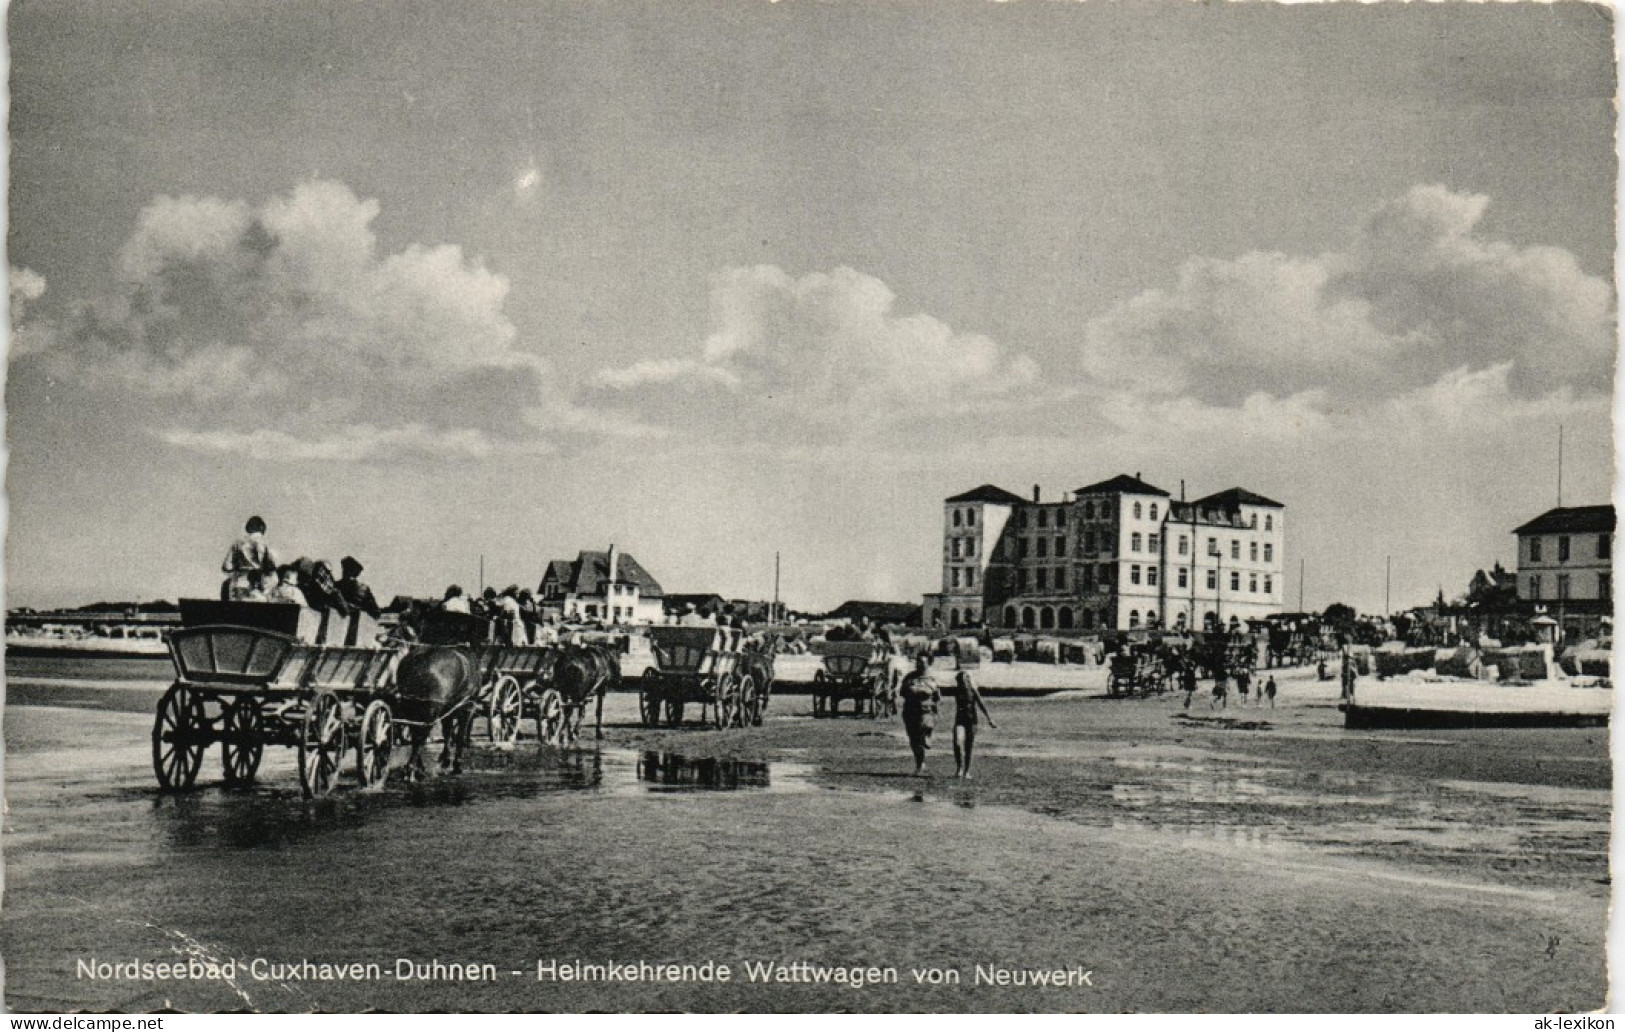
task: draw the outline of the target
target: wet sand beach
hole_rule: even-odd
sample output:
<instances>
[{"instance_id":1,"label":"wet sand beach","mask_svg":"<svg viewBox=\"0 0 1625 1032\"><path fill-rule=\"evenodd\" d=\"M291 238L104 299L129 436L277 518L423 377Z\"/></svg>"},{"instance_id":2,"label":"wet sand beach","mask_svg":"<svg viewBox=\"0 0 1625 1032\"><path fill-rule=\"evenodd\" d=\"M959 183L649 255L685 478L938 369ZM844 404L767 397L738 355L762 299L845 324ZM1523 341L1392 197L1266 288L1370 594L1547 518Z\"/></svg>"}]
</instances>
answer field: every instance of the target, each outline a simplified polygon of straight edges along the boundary
<instances>
[{"instance_id":1,"label":"wet sand beach","mask_svg":"<svg viewBox=\"0 0 1625 1032\"><path fill-rule=\"evenodd\" d=\"M7 716L6 901L0 921L13 1010L104 1009L422 1010L1519 1011L1588 1010L1604 1006L1610 780L1606 729L1347 732L1331 687L1288 672L1277 708L1210 710L1207 695L1114 701L1091 693L989 701L999 729L982 729L974 782L954 781L946 705L926 778L914 778L899 723L847 717L812 721L807 696L778 696L763 728L725 731L638 728L633 695L612 696L605 740L558 751L527 740L510 749L477 748L463 776L303 802L290 750L269 750L257 788L224 790L211 752L198 791L166 797L154 789L146 737L160 684L31 682L13 671ZM361 982L280 977L158 982L78 977L77 960L123 961L377 964L383 977ZM728 964L731 982L626 982L537 980L538 962ZM750 982L745 964L800 962L832 968L895 968L898 983ZM397 959L495 965L495 981L396 980ZM1088 972L1087 985L975 984L978 965L987 975L1054 968ZM960 984L916 984L913 969L957 970Z\"/></svg>"}]
</instances>

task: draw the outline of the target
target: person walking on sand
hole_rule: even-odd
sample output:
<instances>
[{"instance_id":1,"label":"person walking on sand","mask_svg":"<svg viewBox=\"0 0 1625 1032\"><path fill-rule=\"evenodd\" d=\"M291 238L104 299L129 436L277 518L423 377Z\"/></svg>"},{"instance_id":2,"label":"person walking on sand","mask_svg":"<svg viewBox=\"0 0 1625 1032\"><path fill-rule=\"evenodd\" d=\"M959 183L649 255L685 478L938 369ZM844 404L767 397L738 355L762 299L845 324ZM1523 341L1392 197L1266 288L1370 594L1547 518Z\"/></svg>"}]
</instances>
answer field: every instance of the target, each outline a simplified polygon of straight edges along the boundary
<instances>
[{"instance_id":1,"label":"person walking on sand","mask_svg":"<svg viewBox=\"0 0 1625 1032\"><path fill-rule=\"evenodd\" d=\"M902 697L901 713L911 750L916 761L915 776L923 776L926 753L929 747L940 696L940 692L930 672L930 656L923 651L916 656L915 669L903 680L900 690Z\"/></svg>"},{"instance_id":2,"label":"person walking on sand","mask_svg":"<svg viewBox=\"0 0 1625 1032\"><path fill-rule=\"evenodd\" d=\"M954 693L956 705L953 733L953 744L956 766L955 777L970 780L972 757L978 721L978 711L987 718L989 728L997 728L990 715L970 673L961 666L956 675Z\"/></svg>"},{"instance_id":3,"label":"person walking on sand","mask_svg":"<svg viewBox=\"0 0 1625 1032\"><path fill-rule=\"evenodd\" d=\"M1187 657L1182 664L1180 673L1181 681L1181 686L1185 694L1184 709L1190 710L1194 696L1198 689L1198 677L1194 661Z\"/></svg>"},{"instance_id":4,"label":"person walking on sand","mask_svg":"<svg viewBox=\"0 0 1625 1032\"><path fill-rule=\"evenodd\" d=\"M1269 705L1271 709L1275 708L1275 704L1277 692L1277 686L1274 677L1270 676L1264 685L1260 697L1260 705L1262 706L1264 697L1267 696Z\"/></svg>"},{"instance_id":5,"label":"person walking on sand","mask_svg":"<svg viewBox=\"0 0 1625 1032\"><path fill-rule=\"evenodd\" d=\"M1250 688L1250 676L1247 670L1244 668L1237 671L1236 677L1238 700L1238 705L1242 707L1247 706Z\"/></svg>"},{"instance_id":6,"label":"person walking on sand","mask_svg":"<svg viewBox=\"0 0 1625 1032\"><path fill-rule=\"evenodd\" d=\"M1228 690L1228 677L1222 670L1215 678L1210 709L1227 708Z\"/></svg>"}]
</instances>

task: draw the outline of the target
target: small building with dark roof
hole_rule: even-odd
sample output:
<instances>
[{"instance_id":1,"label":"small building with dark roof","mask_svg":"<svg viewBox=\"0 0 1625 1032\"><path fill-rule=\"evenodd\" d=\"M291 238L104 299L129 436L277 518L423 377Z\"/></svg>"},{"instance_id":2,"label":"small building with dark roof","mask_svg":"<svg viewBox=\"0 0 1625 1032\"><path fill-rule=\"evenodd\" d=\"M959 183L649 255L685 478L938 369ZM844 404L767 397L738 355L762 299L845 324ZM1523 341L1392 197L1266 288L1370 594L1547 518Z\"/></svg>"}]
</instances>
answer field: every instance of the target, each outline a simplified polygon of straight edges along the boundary
<instances>
[{"instance_id":1,"label":"small building with dark roof","mask_svg":"<svg viewBox=\"0 0 1625 1032\"><path fill-rule=\"evenodd\" d=\"M1517 580L1520 609L1532 615L1539 609L1558 621L1568 641L1594 636L1612 612L1612 547L1616 518L1612 504L1553 508L1514 529L1518 542Z\"/></svg>"},{"instance_id":2,"label":"small building with dark roof","mask_svg":"<svg viewBox=\"0 0 1625 1032\"><path fill-rule=\"evenodd\" d=\"M545 609L555 611L567 622L593 621L612 625L658 623L664 617L663 592L659 583L629 554L620 553L613 544L607 551L581 551L575 560L557 560L550 562L538 590L538 602Z\"/></svg>"}]
</instances>

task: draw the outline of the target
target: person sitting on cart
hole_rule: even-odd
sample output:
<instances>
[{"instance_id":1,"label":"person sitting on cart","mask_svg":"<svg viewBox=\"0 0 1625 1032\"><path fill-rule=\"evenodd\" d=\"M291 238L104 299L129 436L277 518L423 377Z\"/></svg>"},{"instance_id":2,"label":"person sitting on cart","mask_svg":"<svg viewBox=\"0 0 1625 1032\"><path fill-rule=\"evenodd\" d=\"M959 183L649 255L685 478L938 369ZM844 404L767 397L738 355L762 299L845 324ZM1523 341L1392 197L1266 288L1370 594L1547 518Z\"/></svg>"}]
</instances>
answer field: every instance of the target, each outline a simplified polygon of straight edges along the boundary
<instances>
[{"instance_id":1,"label":"person sitting on cart","mask_svg":"<svg viewBox=\"0 0 1625 1032\"><path fill-rule=\"evenodd\" d=\"M528 635L518 597L519 589L517 585L511 584L502 591L495 601L495 611L498 639L511 645L518 646L529 644Z\"/></svg>"},{"instance_id":2,"label":"person sitting on cart","mask_svg":"<svg viewBox=\"0 0 1625 1032\"><path fill-rule=\"evenodd\" d=\"M305 597L298 583L298 569L292 564L285 564L278 569L276 582L266 594L266 601L277 603L292 603L305 606Z\"/></svg>"},{"instance_id":3,"label":"person sitting on cart","mask_svg":"<svg viewBox=\"0 0 1625 1032\"><path fill-rule=\"evenodd\" d=\"M460 585L452 584L446 589L438 608L444 612L471 614L471 602Z\"/></svg>"},{"instance_id":4,"label":"person sitting on cart","mask_svg":"<svg viewBox=\"0 0 1625 1032\"><path fill-rule=\"evenodd\" d=\"M295 569L298 586L308 607L320 612L335 612L342 616L349 615L349 606L333 577L330 566L324 561L302 556L291 564Z\"/></svg>"},{"instance_id":5,"label":"person sitting on cart","mask_svg":"<svg viewBox=\"0 0 1625 1032\"><path fill-rule=\"evenodd\" d=\"M338 583L338 589L347 606L353 610L367 613L375 620L381 616L382 610L377 603L372 590L358 578L364 569L363 565L352 556L345 556L341 561L342 576Z\"/></svg>"},{"instance_id":6,"label":"person sitting on cart","mask_svg":"<svg viewBox=\"0 0 1625 1032\"><path fill-rule=\"evenodd\" d=\"M997 728L970 673L961 663L955 678L954 696L956 703L953 742L956 766L955 777L969 780L972 776L970 770L978 720L978 711L987 718L989 728Z\"/></svg>"},{"instance_id":7,"label":"person sitting on cart","mask_svg":"<svg viewBox=\"0 0 1625 1032\"><path fill-rule=\"evenodd\" d=\"M903 680L900 690L902 697L901 713L911 749L916 762L915 776L923 776L926 753L929 747L940 696L940 692L931 673L931 658L927 652L922 651L916 656L915 669Z\"/></svg>"},{"instance_id":8,"label":"person sitting on cart","mask_svg":"<svg viewBox=\"0 0 1625 1032\"><path fill-rule=\"evenodd\" d=\"M245 600L255 589L258 576L276 569L278 564L273 552L264 539L267 528L264 520L256 515L246 521L244 535L232 544L222 565L226 578L222 585L222 600Z\"/></svg>"}]
</instances>

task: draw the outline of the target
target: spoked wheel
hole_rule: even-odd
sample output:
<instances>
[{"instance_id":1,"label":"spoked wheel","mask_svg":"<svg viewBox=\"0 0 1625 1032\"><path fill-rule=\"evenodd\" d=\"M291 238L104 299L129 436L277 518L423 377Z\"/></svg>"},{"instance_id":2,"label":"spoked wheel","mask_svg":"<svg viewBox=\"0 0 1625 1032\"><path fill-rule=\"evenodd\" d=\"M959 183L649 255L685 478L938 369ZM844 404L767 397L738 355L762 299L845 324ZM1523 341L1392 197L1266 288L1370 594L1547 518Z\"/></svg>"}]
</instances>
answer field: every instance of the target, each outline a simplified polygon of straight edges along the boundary
<instances>
[{"instance_id":1,"label":"spoked wheel","mask_svg":"<svg viewBox=\"0 0 1625 1032\"><path fill-rule=\"evenodd\" d=\"M504 675L494 684L488 708L488 728L491 741L497 744L510 744L517 740L523 705L523 695L517 679Z\"/></svg>"},{"instance_id":2,"label":"spoked wheel","mask_svg":"<svg viewBox=\"0 0 1625 1032\"><path fill-rule=\"evenodd\" d=\"M737 706L737 697L734 685L730 677L724 675L717 678L712 687L712 726L716 729L728 728L735 718Z\"/></svg>"},{"instance_id":3,"label":"spoked wheel","mask_svg":"<svg viewBox=\"0 0 1625 1032\"><path fill-rule=\"evenodd\" d=\"M645 727L656 727L659 721L661 696L661 679L658 671L653 668L649 668L644 671L640 696L640 715L642 723Z\"/></svg>"},{"instance_id":4,"label":"spoked wheel","mask_svg":"<svg viewBox=\"0 0 1625 1032\"><path fill-rule=\"evenodd\" d=\"M345 751L345 738L341 704L333 693L322 691L313 698L306 712L299 742L299 772L302 789L307 798L322 798L332 791Z\"/></svg>"},{"instance_id":5,"label":"spoked wheel","mask_svg":"<svg viewBox=\"0 0 1625 1032\"><path fill-rule=\"evenodd\" d=\"M538 705L538 733L541 740L548 744L558 744L563 729L564 719L564 709L561 694L555 689L550 688L542 693ZM649 720L645 719L645 725L650 724ZM644 703L640 697L640 707Z\"/></svg>"},{"instance_id":6,"label":"spoked wheel","mask_svg":"<svg viewBox=\"0 0 1625 1032\"><path fill-rule=\"evenodd\" d=\"M812 704L814 718L823 718L826 714L826 698L823 690L827 680L824 671L820 670L814 673Z\"/></svg>"},{"instance_id":7,"label":"spoked wheel","mask_svg":"<svg viewBox=\"0 0 1625 1032\"><path fill-rule=\"evenodd\" d=\"M197 778L207 744L208 720L202 699L196 691L178 683L169 688L159 702L152 734L153 762L158 782L162 790L182 790L190 788Z\"/></svg>"},{"instance_id":8,"label":"spoked wheel","mask_svg":"<svg viewBox=\"0 0 1625 1032\"><path fill-rule=\"evenodd\" d=\"M238 698L227 707L222 718L221 742L224 779L228 785L245 785L254 780L263 755L263 719L258 700L246 695Z\"/></svg>"},{"instance_id":9,"label":"spoked wheel","mask_svg":"<svg viewBox=\"0 0 1625 1032\"><path fill-rule=\"evenodd\" d=\"M759 722L759 699L755 680L749 673L741 676L737 686L738 704L736 726L749 728Z\"/></svg>"},{"instance_id":10,"label":"spoked wheel","mask_svg":"<svg viewBox=\"0 0 1625 1032\"><path fill-rule=\"evenodd\" d=\"M393 726L392 715L389 705L382 700L373 700L366 708L361 722L357 747L357 768L358 778L363 789L382 786L386 779L393 746Z\"/></svg>"}]
</instances>

